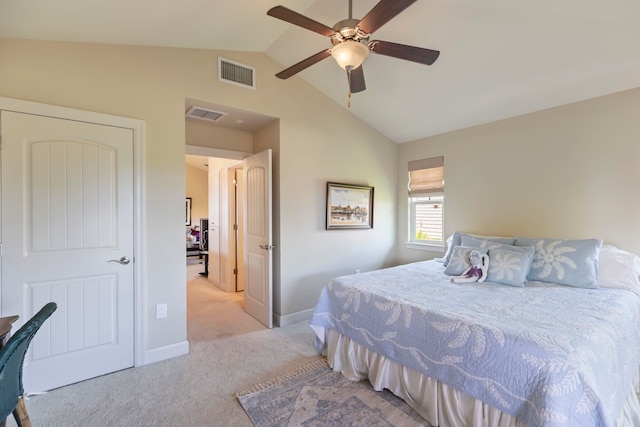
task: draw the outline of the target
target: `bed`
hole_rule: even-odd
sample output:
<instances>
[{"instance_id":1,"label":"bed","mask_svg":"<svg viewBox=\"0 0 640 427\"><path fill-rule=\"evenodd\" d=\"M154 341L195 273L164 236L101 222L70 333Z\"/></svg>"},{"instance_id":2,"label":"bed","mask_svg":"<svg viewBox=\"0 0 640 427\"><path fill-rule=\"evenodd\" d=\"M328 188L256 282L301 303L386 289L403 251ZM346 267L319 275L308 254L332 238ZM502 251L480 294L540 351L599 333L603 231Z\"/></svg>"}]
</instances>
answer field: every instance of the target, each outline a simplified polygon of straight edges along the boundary
<instances>
[{"instance_id":1,"label":"bed","mask_svg":"<svg viewBox=\"0 0 640 427\"><path fill-rule=\"evenodd\" d=\"M352 380L368 379L376 390L388 389L403 399L434 426L527 426L639 426L640 422L638 378L640 363L640 260L632 254L611 247L601 248L599 241L589 241L590 249L585 252L580 246L584 241L562 241L542 239L511 239L512 243L479 238L480 243L471 240L453 246L484 248L495 266L506 265L496 255L514 247L524 248L526 271L521 273L522 282L496 279L496 274L483 283L454 284L445 272L458 262L449 250L450 259L426 261L333 279L323 290L310 323L316 335L316 345L327 357L330 366Z\"/></svg>"}]
</instances>

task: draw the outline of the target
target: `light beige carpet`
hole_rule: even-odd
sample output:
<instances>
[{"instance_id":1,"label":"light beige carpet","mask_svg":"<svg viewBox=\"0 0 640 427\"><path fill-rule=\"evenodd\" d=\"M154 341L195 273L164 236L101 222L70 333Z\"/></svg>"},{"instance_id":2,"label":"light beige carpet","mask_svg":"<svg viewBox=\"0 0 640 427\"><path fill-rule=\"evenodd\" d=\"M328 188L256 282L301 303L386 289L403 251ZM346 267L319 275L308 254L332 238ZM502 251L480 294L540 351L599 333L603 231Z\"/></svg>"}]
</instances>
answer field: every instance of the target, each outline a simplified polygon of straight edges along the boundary
<instances>
[{"instance_id":1,"label":"light beige carpet","mask_svg":"<svg viewBox=\"0 0 640 427\"><path fill-rule=\"evenodd\" d=\"M251 422L235 397L236 392L319 358L313 349L313 334L306 321L269 331L242 310L242 295L224 293L198 275L202 265L189 265L188 269L188 335L191 350L188 355L141 367L129 369L54 390L44 395L34 396L25 401L33 426L252 426ZM7 425L16 426L11 416Z\"/></svg>"}]
</instances>

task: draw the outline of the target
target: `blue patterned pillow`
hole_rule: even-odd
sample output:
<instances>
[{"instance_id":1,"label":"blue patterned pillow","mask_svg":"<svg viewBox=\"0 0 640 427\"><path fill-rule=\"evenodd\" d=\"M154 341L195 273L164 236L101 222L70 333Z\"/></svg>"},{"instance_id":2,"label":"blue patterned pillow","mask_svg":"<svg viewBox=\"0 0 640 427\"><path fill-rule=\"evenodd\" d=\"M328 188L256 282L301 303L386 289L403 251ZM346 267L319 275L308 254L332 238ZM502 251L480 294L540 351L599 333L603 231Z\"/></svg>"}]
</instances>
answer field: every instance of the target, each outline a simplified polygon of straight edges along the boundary
<instances>
[{"instance_id":1,"label":"blue patterned pillow","mask_svg":"<svg viewBox=\"0 0 640 427\"><path fill-rule=\"evenodd\" d=\"M452 255L453 251L453 249L461 244L461 233L455 231L451 237L451 241L448 246L448 248L443 261L443 264L445 267L449 265L448 264Z\"/></svg>"},{"instance_id":2,"label":"blue patterned pillow","mask_svg":"<svg viewBox=\"0 0 640 427\"><path fill-rule=\"evenodd\" d=\"M449 262L453 252L454 248L461 245L465 245L462 241L463 236L478 238L494 242L497 242L509 245L514 245L515 238L495 236L487 236L467 234L455 231L451 238L451 243L449 244L448 249L443 261L443 265L447 266Z\"/></svg>"},{"instance_id":3,"label":"blue patterned pillow","mask_svg":"<svg viewBox=\"0 0 640 427\"><path fill-rule=\"evenodd\" d=\"M527 279L534 281L540 281L584 288L598 288L597 279L599 250L602 244L602 240L596 239L571 240L523 238L518 237L514 243L518 246L535 246L535 255Z\"/></svg>"},{"instance_id":4,"label":"blue patterned pillow","mask_svg":"<svg viewBox=\"0 0 640 427\"><path fill-rule=\"evenodd\" d=\"M482 254L486 254L488 250L471 247L459 246L454 247L448 264L445 270L445 274L453 276L456 276L461 274L470 266L469 261L469 255L472 250L478 250Z\"/></svg>"},{"instance_id":5,"label":"blue patterned pillow","mask_svg":"<svg viewBox=\"0 0 640 427\"><path fill-rule=\"evenodd\" d=\"M489 250L489 267L486 281L491 282L520 287L524 286L535 252L535 247L531 246L525 247L507 247L503 247Z\"/></svg>"},{"instance_id":6,"label":"blue patterned pillow","mask_svg":"<svg viewBox=\"0 0 640 427\"><path fill-rule=\"evenodd\" d=\"M469 235L461 235L461 245L471 247L479 248L484 249L488 251L492 249L500 248L505 246L513 248L514 243L515 239L509 238L493 238L477 237Z\"/></svg>"}]
</instances>

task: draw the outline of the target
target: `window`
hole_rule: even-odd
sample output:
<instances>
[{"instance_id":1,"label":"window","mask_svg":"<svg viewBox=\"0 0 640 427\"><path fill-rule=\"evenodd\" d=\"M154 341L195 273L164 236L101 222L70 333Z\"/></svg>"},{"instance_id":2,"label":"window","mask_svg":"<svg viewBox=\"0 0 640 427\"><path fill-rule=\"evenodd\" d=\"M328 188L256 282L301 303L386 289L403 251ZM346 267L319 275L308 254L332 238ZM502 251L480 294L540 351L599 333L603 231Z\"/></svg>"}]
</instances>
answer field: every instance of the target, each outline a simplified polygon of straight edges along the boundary
<instances>
[{"instance_id":1,"label":"window","mask_svg":"<svg viewBox=\"0 0 640 427\"><path fill-rule=\"evenodd\" d=\"M415 243L430 243L443 244L443 200L444 198L442 194L425 197L410 197L411 215L411 224L413 228L411 232L411 241Z\"/></svg>"},{"instance_id":2,"label":"window","mask_svg":"<svg viewBox=\"0 0 640 427\"><path fill-rule=\"evenodd\" d=\"M443 225L444 197L444 157L436 157L408 162L409 184L409 243L433 245L444 248L444 229Z\"/></svg>"}]
</instances>

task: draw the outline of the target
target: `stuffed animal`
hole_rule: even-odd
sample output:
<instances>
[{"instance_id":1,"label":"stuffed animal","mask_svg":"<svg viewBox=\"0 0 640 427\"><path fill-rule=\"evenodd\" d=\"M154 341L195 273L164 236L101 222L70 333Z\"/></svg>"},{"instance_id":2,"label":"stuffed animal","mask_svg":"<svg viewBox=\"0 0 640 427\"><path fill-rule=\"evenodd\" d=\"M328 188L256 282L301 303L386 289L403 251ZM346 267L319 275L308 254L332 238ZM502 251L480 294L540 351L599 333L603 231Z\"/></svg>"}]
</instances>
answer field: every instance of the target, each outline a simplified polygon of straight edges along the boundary
<instances>
[{"instance_id":1,"label":"stuffed animal","mask_svg":"<svg viewBox=\"0 0 640 427\"><path fill-rule=\"evenodd\" d=\"M469 262L470 266L466 269L465 269L461 275L452 277L450 281L456 283L482 282L486 279L489 262L489 258L487 254L482 254L477 250L472 250L469 255Z\"/></svg>"}]
</instances>

